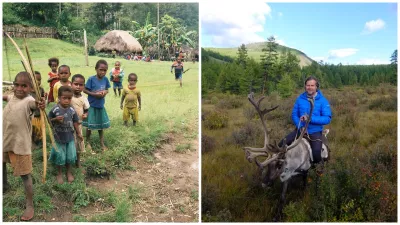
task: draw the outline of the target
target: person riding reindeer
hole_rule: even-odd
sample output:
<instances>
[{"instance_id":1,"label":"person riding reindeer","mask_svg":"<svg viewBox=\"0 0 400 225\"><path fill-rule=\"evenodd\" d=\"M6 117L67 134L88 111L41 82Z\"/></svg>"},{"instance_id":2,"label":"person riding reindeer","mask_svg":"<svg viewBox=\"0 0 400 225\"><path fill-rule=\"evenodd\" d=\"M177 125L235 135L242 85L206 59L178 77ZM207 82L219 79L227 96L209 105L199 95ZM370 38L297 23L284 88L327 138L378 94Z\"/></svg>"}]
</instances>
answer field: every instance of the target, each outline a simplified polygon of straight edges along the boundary
<instances>
[{"instance_id":1,"label":"person riding reindeer","mask_svg":"<svg viewBox=\"0 0 400 225\"><path fill-rule=\"evenodd\" d=\"M296 129L287 135L279 144L280 148L283 144L284 139L287 145L289 145L299 136L301 129L303 129L310 115L306 114L309 112L310 106L308 99L310 98L314 99L314 109L311 116L311 120L306 131L307 132L305 136L309 141L312 151L312 156L314 167L318 164L320 165L317 169L318 173L322 173L323 161L321 157L322 141L322 133L324 125L328 125L331 121L332 115L330 105L328 101L323 95L319 88L319 83L316 77L310 75L305 81L305 92L299 95L295 102L292 112L292 119L296 127Z\"/></svg>"}]
</instances>

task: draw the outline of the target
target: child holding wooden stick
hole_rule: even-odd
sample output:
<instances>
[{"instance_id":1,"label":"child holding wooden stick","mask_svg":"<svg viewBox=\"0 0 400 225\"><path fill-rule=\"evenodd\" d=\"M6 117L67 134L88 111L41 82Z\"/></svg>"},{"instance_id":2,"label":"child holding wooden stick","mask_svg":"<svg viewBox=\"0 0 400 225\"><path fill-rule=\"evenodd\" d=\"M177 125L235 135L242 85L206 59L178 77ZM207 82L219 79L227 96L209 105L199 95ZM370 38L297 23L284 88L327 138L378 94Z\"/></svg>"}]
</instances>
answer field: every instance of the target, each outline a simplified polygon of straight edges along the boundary
<instances>
[{"instance_id":1,"label":"child holding wooden stick","mask_svg":"<svg viewBox=\"0 0 400 225\"><path fill-rule=\"evenodd\" d=\"M16 75L14 82L14 95L3 96L3 100L8 102L3 111L3 194L9 187L7 179L7 168L6 163L10 163L13 170L13 175L21 177L24 185L26 198L26 209L20 219L26 221L32 219L34 215L33 192L33 186L31 173L33 168L32 166L31 137L32 129L31 116L34 110L38 108L45 109L45 104L44 99L36 103L35 100L30 94L33 87L33 83L29 73L25 72L21 72Z\"/></svg>"}]
</instances>

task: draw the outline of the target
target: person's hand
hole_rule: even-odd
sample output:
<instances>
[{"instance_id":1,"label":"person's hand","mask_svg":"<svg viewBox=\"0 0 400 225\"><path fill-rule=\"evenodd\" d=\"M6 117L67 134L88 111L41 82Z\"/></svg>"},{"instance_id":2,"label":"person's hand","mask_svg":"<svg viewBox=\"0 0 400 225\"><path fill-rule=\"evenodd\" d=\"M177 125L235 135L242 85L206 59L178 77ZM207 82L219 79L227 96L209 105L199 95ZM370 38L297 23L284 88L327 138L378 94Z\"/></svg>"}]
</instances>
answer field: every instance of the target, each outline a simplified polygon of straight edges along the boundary
<instances>
[{"instance_id":1,"label":"person's hand","mask_svg":"<svg viewBox=\"0 0 400 225\"><path fill-rule=\"evenodd\" d=\"M308 115L304 115L300 117L300 121L305 122L303 121L308 121L308 117L309 119Z\"/></svg>"},{"instance_id":2,"label":"person's hand","mask_svg":"<svg viewBox=\"0 0 400 225\"><path fill-rule=\"evenodd\" d=\"M79 141L83 141L83 137L82 134L78 133L80 134L77 134L76 136L78 140Z\"/></svg>"},{"instance_id":3,"label":"person's hand","mask_svg":"<svg viewBox=\"0 0 400 225\"><path fill-rule=\"evenodd\" d=\"M85 114L82 114L82 119L86 119L87 117L87 113L83 113Z\"/></svg>"},{"instance_id":4,"label":"person's hand","mask_svg":"<svg viewBox=\"0 0 400 225\"><path fill-rule=\"evenodd\" d=\"M38 108L41 109L45 109L46 103L45 104L45 99L43 96L37 103Z\"/></svg>"},{"instance_id":5,"label":"person's hand","mask_svg":"<svg viewBox=\"0 0 400 225\"><path fill-rule=\"evenodd\" d=\"M121 103L120 108L121 109L123 109L123 105Z\"/></svg>"},{"instance_id":6,"label":"person's hand","mask_svg":"<svg viewBox=\"0 0 400 225\"><path fill-rule=\"evenodd\" d=\"M58 122L63 123L64 116L56 116L55 118Z\"/></svg>"}]
</instances>

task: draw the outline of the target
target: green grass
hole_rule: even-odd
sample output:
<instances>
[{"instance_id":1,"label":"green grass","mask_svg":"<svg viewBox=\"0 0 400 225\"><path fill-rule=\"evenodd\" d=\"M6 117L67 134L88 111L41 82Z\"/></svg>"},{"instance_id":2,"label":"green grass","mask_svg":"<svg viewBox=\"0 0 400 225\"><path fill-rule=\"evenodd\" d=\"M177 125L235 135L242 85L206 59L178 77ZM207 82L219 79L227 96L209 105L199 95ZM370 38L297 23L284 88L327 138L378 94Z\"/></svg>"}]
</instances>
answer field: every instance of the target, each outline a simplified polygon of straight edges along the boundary
<instances>
[{"instance_id":1,"label":"green grass","mask_svg":"<svg viewBox=\"0 0 400 225\"><path fill-rule=\"evenodd\" d=\"M184 136L188 141L198 136L198 109L199 89L198 64L185 63L185 69L192 68L183 75L183 88L179 88L179 82L174 81L174 75L170 73L171 62L153 62L149 63L128 61L121 58L114 59L104 58L108 62L110 71L116 60L120 61L126 75L123 81L123 86L127 85L127 74L133 72L138 75L138 86L142 94L142 105L137 126L123 127L122 111L119 107L120 103L120 98L114 96L112 88L106 98L105 107L111 121L111 128L105 130L105 143L109 148L108 152L100 152L99 140L97 132L93 132L91 140L93 149L97 154L92 156L89 152L82 155L83 167L87 172L87 176L97 176L105 178L112 178L115 171L122 169L130 170L134 169L134 165L129 164L136 155L144 155L148 162L155 161L151 153L159 147L164 140L166 134L170 132ZM97 200L93 197L102 195L86 185L84 178L77 169L74 170L75 180L73 184L55 185L56 169L48 163L47 184L41 184L42 162L41 150L34 150L33 155L33 170L35 198L39 198L35 202L35 218L41 218L43 214L50 212L55 209L51 199L73 203L74 209L76 211L93 203ZM79 73L87 78L95 74L95 63L101 58L94 56L89 56L89 66L86 66L82 47L54 39L26 39L33 62L34 70L40 71L42 75L42 86L48 92L47 74L50 70L47 60L51 57L58 57L61 65L65 64L70 66L72 75ZM17 221L24 208L24 189L19 177L12 177L11 168L8 172L10 183L12 187L11 191L3 195L3 221ZM11 43L7 40L7 54L3 49L3 80L13 81L16 74L23 70L20 59ZM116 207L120 205L122 210L116 210L116 214L110 217L95 218L95 221L109 221L113 222L129 220L122 209L130 205L119 201L120 196L110 196L110 204ZM128 196L133 200L132 204L138 200L137 191L134 187ZM23 40L17 39L17 43L21 44ZM47 113L52 105L46 108ZM50 150L49 142L46 149ZM79 216L75 220L82 220Z\"/></svg>"}]
</instances>

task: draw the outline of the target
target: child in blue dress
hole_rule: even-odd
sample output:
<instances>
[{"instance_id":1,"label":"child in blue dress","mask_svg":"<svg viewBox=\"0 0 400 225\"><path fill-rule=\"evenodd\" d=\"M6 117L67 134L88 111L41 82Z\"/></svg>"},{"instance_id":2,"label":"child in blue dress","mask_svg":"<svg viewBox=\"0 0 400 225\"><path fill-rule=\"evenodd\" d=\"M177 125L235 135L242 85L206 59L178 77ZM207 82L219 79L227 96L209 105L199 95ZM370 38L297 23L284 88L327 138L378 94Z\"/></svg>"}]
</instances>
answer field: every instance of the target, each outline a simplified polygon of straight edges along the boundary
<instances>
[{"instance_id":1,"label":"child in blue dress","mask_svg":"<svg viewBox=\"0 0 400 225\"><path fill-rule=\"evenodd\" d=\"M96 75L89 77L86 83L84 91L88 96L90 106L87 119L84 120L82 124L83 126L87 127L86 133L87 143L87 149L92 150L90 143L91 130L98 130L100 141L101 146L104 152L107 148L104 143L104 134L103 129L110 128L110 121L107 114L106 110L104 106L105 102L105 97L108 93L108 89L111 87L108 79L105 75L107 74L108 66L107 62L104 60L99 60L96 64L95 68L96 72Z\"/></svg>"}]
</instances>

